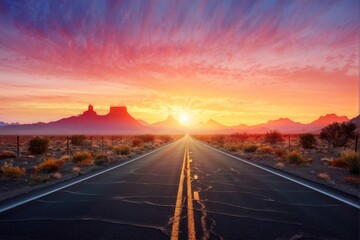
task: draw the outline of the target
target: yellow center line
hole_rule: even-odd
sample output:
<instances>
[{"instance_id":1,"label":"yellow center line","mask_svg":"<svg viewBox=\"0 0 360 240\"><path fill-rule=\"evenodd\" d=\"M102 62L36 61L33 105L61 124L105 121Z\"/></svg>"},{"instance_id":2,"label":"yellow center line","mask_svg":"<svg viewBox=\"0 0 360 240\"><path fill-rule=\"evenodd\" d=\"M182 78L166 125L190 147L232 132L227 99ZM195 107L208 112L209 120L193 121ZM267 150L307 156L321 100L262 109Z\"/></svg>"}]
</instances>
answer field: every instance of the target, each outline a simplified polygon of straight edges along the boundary
<instances>
[{"instance_id":1,"label":"yellow center line","mask_svg":"<svg viewBox=\"0 0 360 240\"><path fill-rule=\"evenodd\" d=\"M188 227L188 240L196 240L195 227L194 219L193 202L191 186L190 160L188 146L187 149L187 154L186 152L187 160L187 195L188 199L187 203Z\"/></svg>"},{"instance_id":2,"label":"yellow center line","mask_svg":"<svg viewBox=\"0 0 360 240\"><path fill-rule=\"evenodd\" d=\"M194 200L196 201L200 201L199 192L198 191L194 191Z\"/></svg>"},{"instance_id":3,"label":"yellow center line","mask_svg":"<svg viewBox=\"0 0 360 240\"><path fill-rule=\"evenodd\" d=\"M180 176L178 191L176 200L176 204L174 214L172 230L171 236L171 240L178 240L179 232L180 216L181 218L182 204L183 186L185 174L184 175L185 168L185 164L187 157L187 147L186 145L185 150L184 157L181 171Z\"/></svg>"}]
</instances>

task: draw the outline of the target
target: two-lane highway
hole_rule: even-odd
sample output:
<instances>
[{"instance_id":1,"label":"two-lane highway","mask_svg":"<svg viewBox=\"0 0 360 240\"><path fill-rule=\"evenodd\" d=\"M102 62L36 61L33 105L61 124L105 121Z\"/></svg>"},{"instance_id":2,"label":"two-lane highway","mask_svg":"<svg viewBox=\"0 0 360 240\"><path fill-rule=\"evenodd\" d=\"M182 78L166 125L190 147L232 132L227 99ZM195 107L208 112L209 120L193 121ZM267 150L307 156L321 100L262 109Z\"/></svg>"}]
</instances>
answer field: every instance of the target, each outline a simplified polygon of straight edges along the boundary
<instances>
[{"instance_id":1,"label":"two-lane highway","mask_svg":"<svg viewBox=\"0 0 360 240\"><path fill-rule=\"evenodd\" d=\"M226 155L196 141L188 136L155 152L130 163L11 209L0 213L0 239L175 239L359 239L359 209L303 186Z\"/></svg>"},{"instance_id":2,"label":"two-lane highway","mask_svg":"<svg viewBox=\"0 0 360 240\"><path fill-rule=\"evenodd\" d=\"M205 236L215 239L291 239L359 239L359 209L343 203L323 194L233 158L212 149L194 140L190 140L190 155L192 160L193 188L199 197L195 204L197 236L199 239Z\"/></svg>"},{"instance_id":3,"label":"two-lane highway","mask_svg":"<svg viewBox=\"0 0 360 240\"><path fill-rule=\"evenodd\" d=\"M185 139L182 139L156 152L131 163L46 196L9 210L0 214L0 239L138 239L170 239L173 218L179 181L179 177L184 155Z\"/></svg>"}]
</instances>

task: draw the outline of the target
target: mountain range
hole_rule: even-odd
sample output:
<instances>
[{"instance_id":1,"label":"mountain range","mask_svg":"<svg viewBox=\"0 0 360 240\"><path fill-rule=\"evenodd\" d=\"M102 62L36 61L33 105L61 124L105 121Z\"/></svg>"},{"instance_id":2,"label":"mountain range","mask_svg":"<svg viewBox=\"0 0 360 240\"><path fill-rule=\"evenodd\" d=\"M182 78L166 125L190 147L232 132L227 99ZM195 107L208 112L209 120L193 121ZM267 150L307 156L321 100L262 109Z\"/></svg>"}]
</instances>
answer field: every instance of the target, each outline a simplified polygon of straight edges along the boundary
<instances>
[{"instance_id":1,"label":"mountain range","mask_svg":"<svg viewBox=\"0 0 360 240\"><path fill-rule=\"evenodd\" d=\"M109 113L105 115L98 115L94 110L92 105L89 105L87 110L79 115L70 117L47 123L19 124L8 124L0 121L0 135L10 134L33 135L37 134L48 135L52 134L56 135L77 134L104 134L108 135L121 134L166 133L230 133L237 132L260 133L264 133L270 130L277 130L283 133L289 133L318 132L327 125L336 122L345 122L352 121L360 128L360 116L351 120L344 116L338 116L335 114L328 114L319 118L311 123L305 124L299 122L295 122L287 118L282 118L275 120L271 120L266 123L249 126L244 124L233 126L225 126L216 121L211 119L204 123L202 122L190 127L186 127L180 124L174 117L170 115L163 121L152 124L150 124L142 120L133 118L128 112L126 106L114 106L110 107Z\"/></svg>"}]
</instances>

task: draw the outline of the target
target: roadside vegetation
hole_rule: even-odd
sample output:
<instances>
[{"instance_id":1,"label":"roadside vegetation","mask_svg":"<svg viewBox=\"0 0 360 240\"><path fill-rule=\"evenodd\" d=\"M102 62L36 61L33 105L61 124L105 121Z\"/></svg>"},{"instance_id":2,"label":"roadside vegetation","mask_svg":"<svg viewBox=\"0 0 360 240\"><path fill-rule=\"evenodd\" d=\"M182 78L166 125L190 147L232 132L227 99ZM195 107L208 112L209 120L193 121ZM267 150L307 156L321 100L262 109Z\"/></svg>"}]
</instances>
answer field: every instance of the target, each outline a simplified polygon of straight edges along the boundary
<instances>
[{"instance_id":1,"label":"roadside vegetation","mask_svg":"<svg viewBox=\"0 0 360 240\"><path fill-rule=\"evenodd\" d=\"M125 136L121 135L115 136L87 136L83 135L63 136L50 136L42 137L20 136L19 153L20 158L17 158L17 136L0 136L0 181L3 187L0 191L0 201L4 192L10 192L22 188L38 186L43 183L56 180L64 180L102 168L110 165L115 164L145 153L179 138L183 136L157 135L145 134L147 135Z\"/></svg>"},{"instance_id":2,"label":"roadside vegetation","mask_svg":"<svg viewBox=\"0 0 360 240\"><path fill-rule=\"evenodd\" d=\"M80 146L84 144L86 140L86 136L84 135L74 135L70 137L71 144L78 146Z\"/></svg>"},{"instance_id":3,"label":"roadside vegetation","mask_svg":"<svg viewBox=\"0 0 360 240\"><path fill-rule=\"evenodd\" d=\"M273 167L282 171L287 171L299 176L324 183L333 186L346 189L349 192L359 194L360 172L360 147L358 146L358 152L355 152L355 148L356 126L351 123L333 123L324 128L317 134L313 133L291 134L283 134L276 130L261 134L236 133L232 134L194 135L196 139L215 147L246 159L251 160Z\"/></svg>"}]
</instances>

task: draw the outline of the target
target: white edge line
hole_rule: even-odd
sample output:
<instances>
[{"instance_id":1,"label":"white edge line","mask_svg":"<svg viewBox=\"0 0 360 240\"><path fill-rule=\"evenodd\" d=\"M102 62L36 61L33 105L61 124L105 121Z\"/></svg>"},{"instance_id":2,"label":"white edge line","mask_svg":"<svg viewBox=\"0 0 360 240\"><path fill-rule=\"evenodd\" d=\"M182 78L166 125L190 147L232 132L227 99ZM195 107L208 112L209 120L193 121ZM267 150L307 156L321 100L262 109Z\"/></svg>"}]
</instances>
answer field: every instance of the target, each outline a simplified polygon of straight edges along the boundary
<instances>
[{"instance_id":1,"label":"white edge line","mask_svg":"<svg viewBox=\"0 0 360 240\"><path fill-rule=\"evenodd\" d=\"M32 197L9 205L4 207L0 208L0 213L1 213L24 204L32 201L45 196L61 190L84 181L102 174L131 163L142 158L158 151L166 147L167 147L173 143L178 142L176 141L175 141L152 151L128 161L117 165L102 171L98 172L86 177L70 183L65 185L46 192Z\"/></svg>"},{"instance_id":2,"label":"white edge line","mask_svg":"<svg viewBox=\"0 0 360 240\"><path fill-rule=\"evenodd\" d=\"M206 146L207 147L212 149L223 154L231 157L235 159L243 162L261 169L281 177L313 190L318 192L335 199L341 202L349 205L358 209L360 209L360 204L358 204L343 198L339 196L334 195L326 191L317 188L312 186L305 183L279 173L266 168L238 157L232 155L215 148L212 147L204 143L197 140L196 141Z\"/></svg>"}]
</instances>

